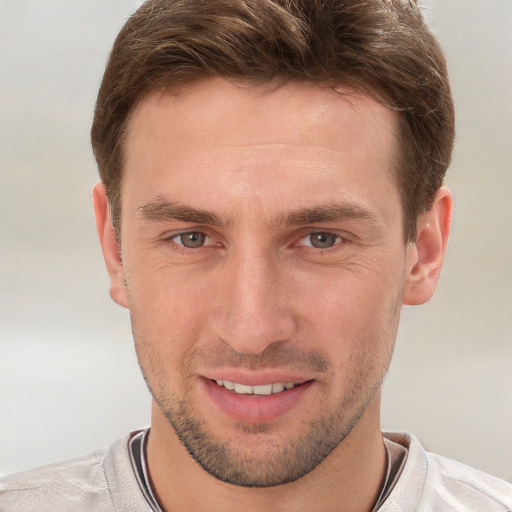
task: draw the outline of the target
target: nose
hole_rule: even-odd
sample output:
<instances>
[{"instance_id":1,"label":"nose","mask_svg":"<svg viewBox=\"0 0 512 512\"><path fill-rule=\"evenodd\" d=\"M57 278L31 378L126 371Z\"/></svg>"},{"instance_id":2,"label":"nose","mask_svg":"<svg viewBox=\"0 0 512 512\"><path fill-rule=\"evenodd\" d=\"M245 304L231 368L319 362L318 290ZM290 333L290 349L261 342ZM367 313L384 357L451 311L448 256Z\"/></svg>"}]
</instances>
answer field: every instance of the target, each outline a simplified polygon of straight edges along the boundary
<instances>
[{"instance_id":1,"label":"nose","mask_svg":"<svg viewBox=\"0 0 512 512\"><path fill-rule=\"evenodd\" d=\"M268 254L261 252L240 251L229 258L225 263L218 292L219 306L214 321L216 335L238 352L246 354L259 354L274 342L289 340L295 333L297 326L290 299L292 291L286 277L286 270Z\"/></svg>"}]
</instances>

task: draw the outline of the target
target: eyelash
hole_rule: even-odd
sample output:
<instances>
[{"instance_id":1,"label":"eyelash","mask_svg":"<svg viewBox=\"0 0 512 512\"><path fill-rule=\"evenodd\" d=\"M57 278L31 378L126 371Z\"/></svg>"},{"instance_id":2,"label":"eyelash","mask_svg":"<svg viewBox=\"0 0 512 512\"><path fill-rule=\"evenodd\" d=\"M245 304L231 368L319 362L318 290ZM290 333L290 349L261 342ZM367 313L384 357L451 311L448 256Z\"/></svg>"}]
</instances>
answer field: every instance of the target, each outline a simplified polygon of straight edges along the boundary
<instances>
[{"instance_id":1,"label":"eyelash","mask_svg":"<svg viewBox=\"0 0 512 512\"><path fill-rule=\"evenodd\" d=\"M305 236L300 239L300 241L305 240L309 238L310 240L310 244L301 244L302 246L310 248L313 250L322 252L331 250L335 250L336 246L338 246L347 241L340 234L327 231L312 231ZM327 237L333 237L336 239L332 245L328 247L316 247L312 244L311 237L314 235L327 235Z\"/></svg>"},{"instance_id":2,"label":"eyelash","mask_svg":"<svg viewBox=\"0 0 512 512\"><path fill-rule=\"evenodd\" d=\"M203 245L196 248L189 248L184 245L177 242L176 240L183 236L188 234L190 235L195 234L204 235L206 239L212 239L209 235L203 231L197 230L192 230L188 231L182 231L165 237L163 241L166 243L169 243L173 245L173 249L183 254L190 254L197 251L201 249L206 249L218 244Z\"/></svg>"},{"instance_id":3,"label":"eyelash","mask_svg":"<svg viewBox=\"0 0 512 512\"><path fill-rule=\"evenodd\" d=\"M297 246L306 248L309 251L314 251L315 254L325 254L335 251L341 245L345 245L351 241L343 234L343 235L337 232L316 230L313 230L302 236L291 246ZM208 240L214 238L209 236L206 232L198 230L194 231L190 231L183 231L167 236L163 242L172 243L174 250L182 254L189 254L196 253L200 250L207 250L221 244L208 244L197 247L188 247L175 241L184 235L191 235L195 234L202 235ZM314 235L326 235L329 237L335 237L336 239L332 246L323 248L319 247L314 247L311 242L311 237ZM310 238L310 243L308 244L299 242Z\"/></svg>"}]
</instances>

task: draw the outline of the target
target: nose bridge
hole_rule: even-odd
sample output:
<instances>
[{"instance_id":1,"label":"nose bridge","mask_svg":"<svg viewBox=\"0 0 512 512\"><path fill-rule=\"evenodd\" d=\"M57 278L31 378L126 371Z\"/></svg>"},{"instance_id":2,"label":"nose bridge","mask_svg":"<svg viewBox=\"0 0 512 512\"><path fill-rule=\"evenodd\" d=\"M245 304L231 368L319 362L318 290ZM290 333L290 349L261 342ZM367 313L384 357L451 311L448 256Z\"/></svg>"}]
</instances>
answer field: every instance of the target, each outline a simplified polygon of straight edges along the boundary
<instances>
[{"instance_id":1,"label":"nose bridge","mask_svg":"<svg viewBox=\"0 0 512 512\"><path fill-rule=\"evenodd\" d=\"M281 267L270 249L255 247L249 243L232 252L226 263L224 275L224 282L221 288L221 308L217 335L239 352L254 354L262 352L271 343L288 339L294 332L294 322L292 312L286 300L287 291L280 286L282 280Z\"/></svg>"}]
</instances>

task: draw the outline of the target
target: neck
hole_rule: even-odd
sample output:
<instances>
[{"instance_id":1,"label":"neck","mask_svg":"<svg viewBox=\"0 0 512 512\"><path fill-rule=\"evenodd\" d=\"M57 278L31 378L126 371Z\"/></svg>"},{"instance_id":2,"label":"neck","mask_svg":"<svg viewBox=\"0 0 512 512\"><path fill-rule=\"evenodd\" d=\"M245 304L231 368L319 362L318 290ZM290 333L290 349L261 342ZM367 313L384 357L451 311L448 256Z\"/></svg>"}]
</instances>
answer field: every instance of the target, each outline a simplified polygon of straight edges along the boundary
<instances>
[{"instance_id":1,"label":"neck","mask_svg":"<svg viewBox=\"0 0 512 512\"><path fill-rule=\"evenodd\" d=\"M385 464L385 455L379 421L380 391L374 398L363 415L347 437L317 467L295 482L266 488L247 488L228 484L216 479L200 467L183 446L159 408L153 403L152 425L147 447L148 467L152 486L159 502L166 512L185 510L192 512L204 511L207 504L208 512L275 511L284 512L313 510L320 512L339 509L341 503L344 512L369 512L377 498Z\"/></svg>"}]
</instances>

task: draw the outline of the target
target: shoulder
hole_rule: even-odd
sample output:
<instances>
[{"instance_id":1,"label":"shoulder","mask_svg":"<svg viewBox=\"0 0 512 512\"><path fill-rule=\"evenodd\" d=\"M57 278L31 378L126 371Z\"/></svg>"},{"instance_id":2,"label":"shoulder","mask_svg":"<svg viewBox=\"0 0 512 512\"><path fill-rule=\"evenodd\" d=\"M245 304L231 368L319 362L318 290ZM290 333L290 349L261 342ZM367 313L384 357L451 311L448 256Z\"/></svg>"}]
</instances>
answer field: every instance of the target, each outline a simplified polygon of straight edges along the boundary
<instances>
[{"instance_id":1,"label":"shoulder","mask_svg":"<svg viewBox=\"0 0 512 512\"><path fill-rule=\"evenodd\" d=\"M453 510L463 510L512 512L512 484L478 470L454 460L427 452L427 458L429 467L430 495L431 500L436 500L440 503L453 504Z\"/></svg>"},{"instance_id":2,"label":"shoulder","mask_svg":"<svg viewBox=\"0 0 512 512\"><path fill-rule=\"evenodd\" d=\"M512 512L512 484L487 474L454 460L425 451L417 439L409 434L385 434L387 438L404 446L408 449L408 456L401 475L382 511L390 512L396 510L404 511L441 512L447 511L454 512Z\"/></svg>"},{"instance_id":3,"label":"shoulder","mask_svg":"<svg viewBox=\"0 0 512 512\"><path fill-rule=\"evenodd\" d=\"M99 450L90 454L10 475L0 478L0 507L2 511L16 510L20 511L71 510L111 510L109 492L104 467L105 450Z\"/></svg>"},{"instance_id":4,"label":"shoulder","mask_svg":"<svg viewBox=\"0 0 512 512\"><path fill-rule=\"evenodd\" d=\"M110 448L96 451L86 455L14 474L0 478L0 511L5 512L62 512L66 511L81 512L112 512L116 510L131 511L148 510L146 501L140 490L132 465L128 447L130 439L138 432L134 432L113 444Z\"/></svg>"}]
</instances>

